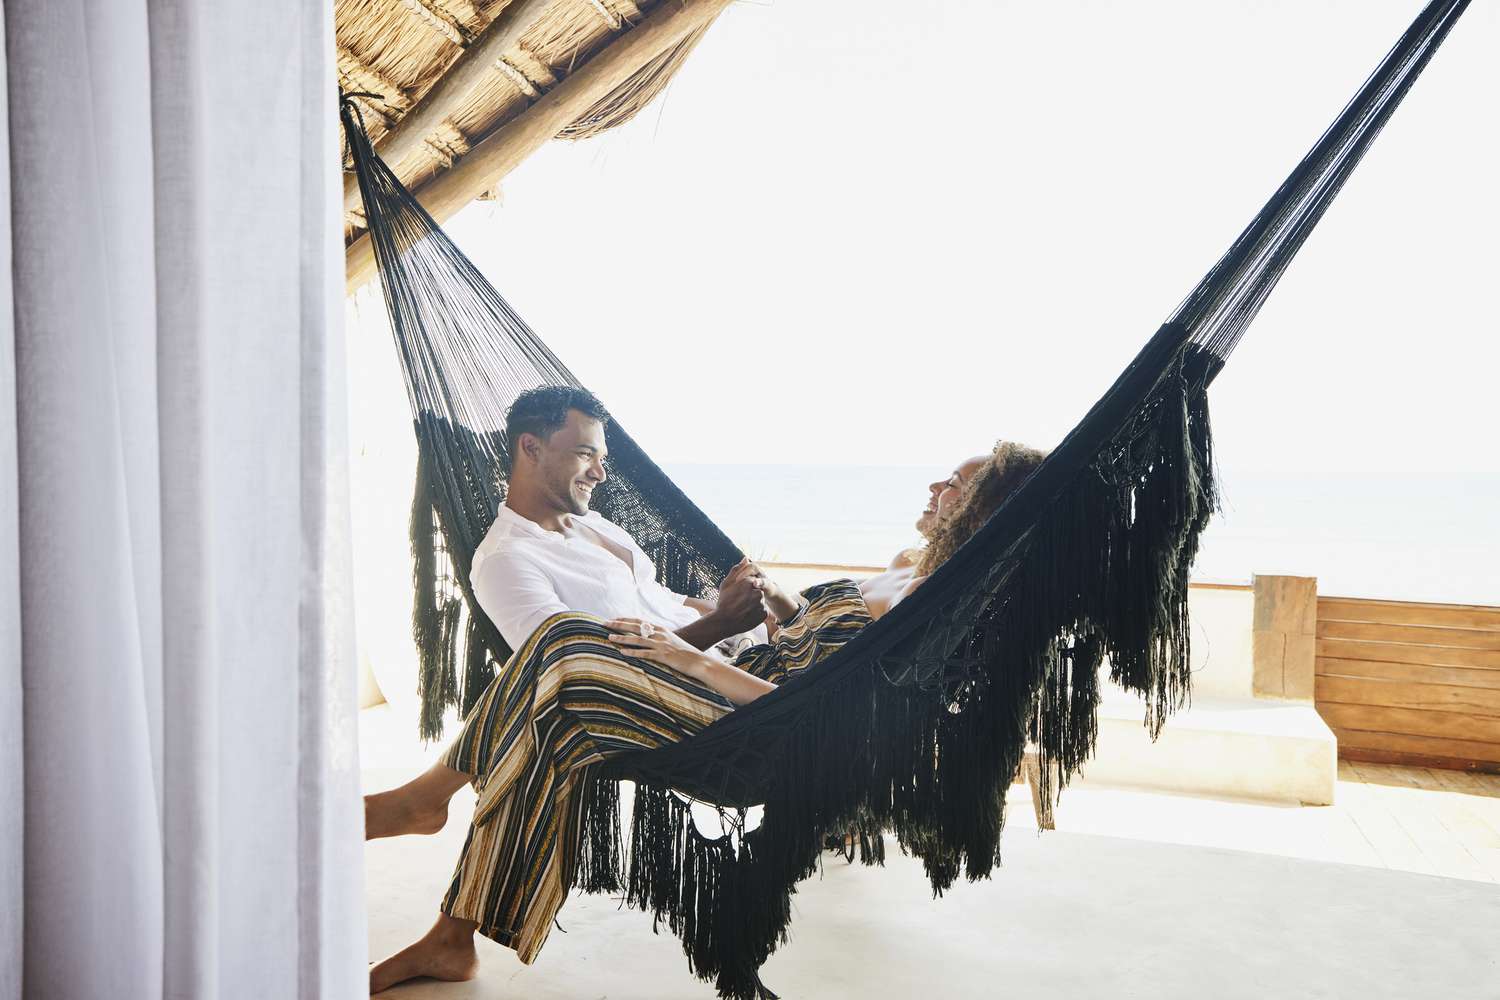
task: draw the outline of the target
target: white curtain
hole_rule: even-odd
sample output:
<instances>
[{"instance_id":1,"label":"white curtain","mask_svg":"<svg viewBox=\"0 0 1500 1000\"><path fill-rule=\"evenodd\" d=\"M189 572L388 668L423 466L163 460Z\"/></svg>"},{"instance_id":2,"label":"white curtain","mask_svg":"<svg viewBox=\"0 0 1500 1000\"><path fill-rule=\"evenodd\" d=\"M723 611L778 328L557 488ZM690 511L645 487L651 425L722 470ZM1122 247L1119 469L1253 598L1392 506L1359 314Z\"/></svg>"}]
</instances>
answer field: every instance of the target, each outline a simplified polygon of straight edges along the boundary
<instances>
[{"instance_id":1,"label":"white curtain","mask_svg":"<svg viewBox=\"0 0 1500 1000\"><path fill-rule=\"evenodd\" d=\"M365 995L365 957L341 343L342 267L331 0L4 0L4 127L0 127L0 660L0 998L339 998Z\"/></svg>"}]
</instances>

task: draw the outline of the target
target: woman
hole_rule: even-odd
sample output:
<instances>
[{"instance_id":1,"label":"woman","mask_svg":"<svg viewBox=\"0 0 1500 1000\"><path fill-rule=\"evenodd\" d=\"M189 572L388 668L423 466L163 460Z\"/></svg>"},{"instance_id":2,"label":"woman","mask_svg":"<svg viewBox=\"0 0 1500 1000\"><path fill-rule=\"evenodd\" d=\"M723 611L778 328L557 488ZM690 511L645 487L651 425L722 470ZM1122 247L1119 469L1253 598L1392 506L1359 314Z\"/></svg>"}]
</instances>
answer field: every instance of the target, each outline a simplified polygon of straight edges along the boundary
<instances>
[{"instance_id":1,"label":"woman","mask_svg":"<svg viewBox=\"0 0 1500 1000\"><path fill-rule=\"evenodd\" d=\"M1042 452L1001 441L990 455L966 460L948 479L929 485L930 501L916 524L928 542L926 549L899 553L885 572L860 582L836 579L792 596L760 574L773 640L744 650L732 663L688 644L666 628L632 619L607 621L568 612L551 617L517 650L465 720L464 728L439 763L402 787L366 798L367 838L438 831L445 824L448 800L463 785L473 783L479 794L467 841L435 925L420 941L371 969L371 993L417 976L466 981L477 972L476 931L514 949L525 964L536 958L572 883L575 839L581 824L582 797L573 793L587 767L616 755L681 741L835 651L867 625L892 609L971 536L1044 459Z\"/></svg>"}]
</instances>

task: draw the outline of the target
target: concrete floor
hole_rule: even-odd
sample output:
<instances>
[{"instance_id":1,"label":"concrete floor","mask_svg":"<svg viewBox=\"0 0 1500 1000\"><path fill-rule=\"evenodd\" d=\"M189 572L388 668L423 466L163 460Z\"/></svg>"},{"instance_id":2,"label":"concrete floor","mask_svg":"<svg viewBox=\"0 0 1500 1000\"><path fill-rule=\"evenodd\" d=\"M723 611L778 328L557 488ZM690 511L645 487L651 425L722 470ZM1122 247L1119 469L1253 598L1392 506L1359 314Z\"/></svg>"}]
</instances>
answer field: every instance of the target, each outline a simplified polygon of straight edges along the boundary
<instances>
[{"instance_id":1,"label":"concrete floor","mask_svg":"<svg viewBox=\"0 0 1500 1000\"><path fill-rule=\"evenodd\" d=\"M884 870L849 866L830 856L823 876L805 882L796 898L792 938L763 969L764 982L786 998L844 998L1175 998L1500 998L1500 886L1483 882L1221 849L1058 831L1036 836L1024 788L1016 788L1003 867L991 881L959 885L941 900L933 900L918 864L895 853ZM690 976L676 939L651 933L649 916L619 908L615 899L577 896L569 902L536 965L523 968L510 952L481 939L482 976L469 984L411 983L382 995L402 1000L521 1000L709 1000L715 991ZM430 923L462 839L472 797L459 797L443 833L367 844L371 956L382 958L415 939ZM371 788L393 785L390 774L371 774Z\"/></svg>"}]
</instances>

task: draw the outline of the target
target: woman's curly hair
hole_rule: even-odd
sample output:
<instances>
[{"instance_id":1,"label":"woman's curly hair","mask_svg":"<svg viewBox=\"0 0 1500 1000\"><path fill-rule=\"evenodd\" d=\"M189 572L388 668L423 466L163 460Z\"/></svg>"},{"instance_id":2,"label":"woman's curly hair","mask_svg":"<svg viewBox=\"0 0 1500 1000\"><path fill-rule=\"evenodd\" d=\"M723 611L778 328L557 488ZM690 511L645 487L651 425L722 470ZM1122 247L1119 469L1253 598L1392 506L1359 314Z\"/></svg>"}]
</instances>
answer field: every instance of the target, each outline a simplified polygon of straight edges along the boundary
<instances>
[{"instance_id":1,"label":"woman's curly hair","mask_svg":"<svg viewBox=\"0 0 1500 1000\"><path fill-rule=\"evenodd\" d=\"M995 447L989 459L968 482L957 504L932 532L917 571L922 576L930 574L972 536L1019 486L1033 473L1046 457L1046 453L1017 443L1001 440Z\"/></svg>"}]
</instances>

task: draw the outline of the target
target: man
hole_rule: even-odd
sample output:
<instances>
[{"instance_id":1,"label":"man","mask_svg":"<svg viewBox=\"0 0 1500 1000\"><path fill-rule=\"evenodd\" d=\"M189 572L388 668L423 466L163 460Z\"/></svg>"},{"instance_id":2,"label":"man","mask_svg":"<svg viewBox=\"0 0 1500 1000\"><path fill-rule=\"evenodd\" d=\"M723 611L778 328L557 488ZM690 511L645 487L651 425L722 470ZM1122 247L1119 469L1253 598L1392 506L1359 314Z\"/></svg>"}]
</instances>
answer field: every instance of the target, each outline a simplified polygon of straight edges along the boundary
<instances>
[{"instance_id":1,"label":"man","mask_svg":"<svg viewBox=\"0 0 1500 1000\"><path fill-rule=\"evenodd\" d=\"M371 993L418 975L458 981L474 977L478 961L472 938L479 932L514 949L523 962L532 962L570 885L567 853L556 850L577 821L573 770L603 756L596 750L642 749L685 738L731 710L733 702L715 689L611 651L598 623L579 615L639 621L643 636L671 634L701 651L748 630L763 633L765 581L755 564L743 560L723 579L717 604L685 598L656 583L652 562L628 534L589 508L593 490L606 481L605 409L585 390L547 387L518 396L506 419L511 465L506 501L474 557L470 576L476 599L516 654L491 684L440 761L401 788L366 796L366 838L437 832L445 823L449 798L471 782L479 792L476 816L436 922L422 939L371 969ZM573 693L581 683L588 691L584 710ZM725 660L714 659L720 671L744 674ZM764 681L741 679L747 686L770 687Z\"/></svg>"},{"instance_id":2,"label":"man","mask_svg":"<svg viewBox=\"0 0 1500 1000\"><path fill-rule=\"evenodd\" d=\"M706 649L731 637L754 630L761 641L766 614L761 570L746 559L732 569L720 585L717 604L677 595L656 581L654 565L628 533L588 507L594 490L607 480L606 410L587 390L565 387L544 387L521 393L508 413L506 433L511 462L506 501L474 555L470 577L476 599L513 649L519 649L542 622L563 611L583 612L606 619L632 618L669 628L698 649Z\"/></svg>"}]
</instances>

